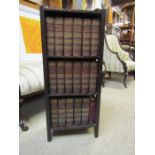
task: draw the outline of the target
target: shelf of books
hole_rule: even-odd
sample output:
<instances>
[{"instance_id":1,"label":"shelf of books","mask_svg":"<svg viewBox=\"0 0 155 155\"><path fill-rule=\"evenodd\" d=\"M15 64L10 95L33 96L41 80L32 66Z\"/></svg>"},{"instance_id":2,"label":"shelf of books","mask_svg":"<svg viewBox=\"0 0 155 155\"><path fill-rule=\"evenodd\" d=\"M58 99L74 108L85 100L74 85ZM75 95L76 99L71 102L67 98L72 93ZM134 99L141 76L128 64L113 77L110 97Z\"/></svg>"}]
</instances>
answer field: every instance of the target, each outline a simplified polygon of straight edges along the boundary
<instances>
[{"instance_id":1,"label":"shelf of books","mask_svg":"<svg viewBox=\"0 0 155 155\"><path fill-rule=\"evenodd\" d=\"M104 39L105 10L91 11L80 11L54 10L44 7L40 7L41 15L42 43L43 51L44 73L45 85L47 129L47 133L48 141L51 141L54 131L60 130L77 129L85 128L94 127L95 137L99 136L98 135L99 121L100 101L102 70L103 51Z\"/></svg>"}]
</instances>

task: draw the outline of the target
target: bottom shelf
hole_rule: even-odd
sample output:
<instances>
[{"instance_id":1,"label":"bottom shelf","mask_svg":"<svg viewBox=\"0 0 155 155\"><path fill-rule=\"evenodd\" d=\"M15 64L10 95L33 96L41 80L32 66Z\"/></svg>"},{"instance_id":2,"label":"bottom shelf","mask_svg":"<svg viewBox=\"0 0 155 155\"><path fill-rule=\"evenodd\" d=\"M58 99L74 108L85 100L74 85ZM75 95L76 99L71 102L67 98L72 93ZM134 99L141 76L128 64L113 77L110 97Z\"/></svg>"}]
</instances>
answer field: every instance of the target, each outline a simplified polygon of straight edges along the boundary
<instances>
[{"instance_id":1,"label":"bottom shelf","mask_svg":"<svg viewBox=\"0 0 155 155\"><path fill-rule=\"evenodd\" d=\"M96 121L96 99L93 97L74 98L70 97L71 98L51 99L51 103L50 107L51 107L50 113L50 117L51 125L53 128L64 128L62 127L69 128L74 128L74 126L78 127L81 126L85 126L94 124Z\"/></svg>"},{"instance_id":2,"label":"bottom shelf","mask_svg":"<svg viewBox=\"0 0 155 155\"><path fill-rule=\"evenodd\" d=\"M96 123L91 123L93 124L81 125L73 125L69 127L53 127L52 130L55 131L68 130L72 130L81 129L95 127L96 125Z\"/></svg>"}]
</instances>

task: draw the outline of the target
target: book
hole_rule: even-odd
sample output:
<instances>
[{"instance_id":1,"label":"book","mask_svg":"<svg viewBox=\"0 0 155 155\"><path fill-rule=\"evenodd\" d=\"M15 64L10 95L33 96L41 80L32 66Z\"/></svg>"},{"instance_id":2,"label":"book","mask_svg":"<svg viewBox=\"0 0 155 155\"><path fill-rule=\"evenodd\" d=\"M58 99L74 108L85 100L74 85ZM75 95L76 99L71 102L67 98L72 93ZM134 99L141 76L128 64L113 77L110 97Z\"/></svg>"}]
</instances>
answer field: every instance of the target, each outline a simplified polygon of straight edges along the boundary
<instances>
[{"instance_id":1,"label":"book","mask_svg":"<svg viewBox=\"0 0 155 155\"><path fill-rule=\"evenodd\" d=\"M64 18L64 56L72 56L73 46L73 18Z\"/></svg>"},{"instance_id":2,"label":"book","mask_svg":"<svg viewBox=\"0 0 155 155\"><path fill-rule=\"evenodd\" d=\"M91 97L89 100L89 123L95 123L96 116L95 113L96 109L95 111L96 107L95 105L97 104L95 104L96 102L95 98Z\"/></svg>"},{"instance_id":3,"label":"book","mask_svg":"<svg viewBox=\"0 0 155 155\"><path fill-rule=\"evenodd\" d=\"M65 62L65 93L72 93L72 82L73 84L72 75L72 62Z\"/></svg>"},{"instance_id":4,"label":"book","mask_svg":"<svg viewBox=\"0 0 155 155\"><path fill-rule=\"evenodd\" d=\"M57 86L57 93L61 94L64 93L64 81L65 83L64 79L65 77L64 72L65 74L64 68L65 70L64 66L64 62L62 61L58 62L57 63L57 84L56 82Z\"/></svg>"},{"instance_id":5,"label":"book","mask_svg":"<svg viewBox=\"0 0 155 155\"><path fill-rule=\"evenodd\" d=\"M79 125L81 124L81 120L82 108L81 110L82 107L81 98L75 98L74 101L74 124Z\"/></svg>"},{"instance_id":6,"label":"book","mask_svg":"<svg viewBox=\"0 0 155 155\"><path fill-rule=\"evenodd\" d=\"M65 126L66 119L66 115L65 110L66 112L65 105L65 99L58 99L58 111L59 123L59 127L61 127Z\"/></svg>"},{"instance_id":7,"label":"book","mask_svg":"<svg viewBox=\"0 0 155 155\"><path fill-rule=\"evenodd\" d=\"M82 19L80 18L74 18L73 27L73 56L81 56L82 48L82 40L81 42L82 38Z\"/></svg>"},{"instance_id":8,"label":"book","mask_svg":"<svg viewBox=\"0 0 155 155\"><path fill-rule=\"evenodd\" d=\"M82 124L88 124L89 112L89 98L83 98L82 101Z\"/></svg>"},{"instance_id":9,"label":"book","mask_svg":"<svg viewBox=\"0 0 155 155\"><path fill-rule=\"evenodd\" d=\"M63 24L64 20L63 22L63 18L59 17L56 17L55 19L54 26L54 30L55 36L54 34L55 38L55 56L63 56L63 51L64 53L63 48L64 48L63 45L64 38L63 40L64 35L64 31Z\"/></svg>"},{"instance_id":10,"label":"book","mask_svg":"<svg viewBox=\"0 0 155 155\"><path fill-rule=\"evenodd\" d=\"M81 93L88 93L89 89L89 79L90 79L89 75L90 69L90 65L89 67L90 62L82 62L82 74L81 78L82 82L81 83Z\"/></svg>"},{"instance_id":11,"label":"book","mask_svg":"<svg viewBox=\"0 0 155 155\"><path fill-rule=\"evenodd\" d=\"M66 101L66 122L67 126L72 126L73 124L73 98L67 98Z\"/></svg>"},{"instance_id":12,"label":"book","mask_svg":"<svg viewBox=\"0 0 155 155\"><path fill-rule=\"evenodd\" d=\"M90 56L91 48L91 19L83 19L83 37L82 52L82 56ZM86 39L87 43L86 45L84 41L85 41Z\"/></svg>"},{"instance_id":13,"label":"book","mask_svg":"<svg viewBox=\"0 0 155 155\"><path fill-rule=\"evenodd\" d=\"M50 62L48 67L49 77L49 85L50 93L55 94L57 93L57 62Z\"/></svg>"},{"instance_id":14,"label":"book","mask_svg":"<svg viewBox=\"0 0 155 155\"><path fill-rule=\"evenodd\" d=\"M91 62L90 67L90 75L89 88L89 92L92 93L96 92L96 88L97 78L97 62Z\"/></svg>"},{"instance_id":15,"label":"book","mask_svg":"<svg viewBox=\"0 0 155 155\"><path fill-rule=\"evenodd\" d=\"M53 127L57 127L58 125L58 108L57 99L52 99L51 102L51 119L52 125Z\"/></svg>"},{"instance_id":16,"label":"book","mask_svg":"<svg viewBox=\"0 0 155 155\"><path fill-rule=\"evenodd\" d=\"M81 89L81 79L82 81L81 77L82 63L80 62L73 62L73 93L80 93Z\"/></svg>"}]
</instances>

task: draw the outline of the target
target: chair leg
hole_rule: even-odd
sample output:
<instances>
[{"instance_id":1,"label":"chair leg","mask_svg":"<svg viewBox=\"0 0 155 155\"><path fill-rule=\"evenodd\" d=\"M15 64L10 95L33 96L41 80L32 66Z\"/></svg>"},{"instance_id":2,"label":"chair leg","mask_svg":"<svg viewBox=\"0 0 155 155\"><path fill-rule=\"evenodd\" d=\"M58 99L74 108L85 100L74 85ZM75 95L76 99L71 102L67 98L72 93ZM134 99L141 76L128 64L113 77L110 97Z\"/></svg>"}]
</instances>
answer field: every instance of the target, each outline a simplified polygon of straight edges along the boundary
<instances>
[{"instance_id":1,"label":"chair leg","mask_svg":"<svg viewBox=\"0 0 155 155\"><path fill-rule=\"evenodd\" d=\"M134 79L135 81L135 70L133 73Z\"/></svg>"},{"instance_id":2,"label":"chair leg","mask_svg":"<svg viewBox=\"0 0 155 155\"><path fill-rule=\"evenodd\" d=\"M110 79L111 77L111 72L108 72Z\"/></svg>"},{"instance_id":3,"label":"chair leg","mask_svg":"<svg viewBox=\"0 0 155 155\"><path fill-rule=\"evenodd\" d=\"M23 118L22 111L22 109L23 99L20 99L19 108L19 125L22 130L23 131L27 131L29 129L25 122Z\"/></svg>"},{"instance_id":4,"label":"chair leg","mask_svg":"<svg viewBox=\"0 0 155 155\"><path fill-rule=\"evenodd\" d=\"M126 70L124 73L124 77L123 84L124 82L124 87L127 88L127 86L126 81L128 76L128 72Z\"/></svg>"},{"instance_id":5,"label":"chair leg","mask_svg":"<svg viewBox=\"0 0 155 155\"><path fill-rule=\"evenodd\" d=\"M104 88L105 80L105 72L102 72L102 85Z\"/></svg>"}]
</instances>

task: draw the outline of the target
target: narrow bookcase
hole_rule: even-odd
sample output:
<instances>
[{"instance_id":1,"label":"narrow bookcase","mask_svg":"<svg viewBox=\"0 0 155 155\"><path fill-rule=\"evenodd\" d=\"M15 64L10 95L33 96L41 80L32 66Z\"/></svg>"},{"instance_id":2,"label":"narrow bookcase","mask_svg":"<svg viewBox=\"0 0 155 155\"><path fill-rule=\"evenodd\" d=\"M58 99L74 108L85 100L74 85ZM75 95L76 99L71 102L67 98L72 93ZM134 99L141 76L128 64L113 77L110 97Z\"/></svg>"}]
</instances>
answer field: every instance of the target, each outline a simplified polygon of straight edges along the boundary
<instances>
[{"instance_id":1,"label":"narrow bookcase","mask_svg":"<svg viewBox=\"0 0 155 155\"><path fill-rule=\"evenodd\" d=\"M45 86L46 109L47 131L47 137L48 141L51 141L54 131L66 130L71 129L79 129L93 127L94 129L95 137L98 137L99 123L100 100L102 73L103 48L104 44L104 36L105 14L105 10L88 11L70 10L55 10L41 6L40 10L41 18L42 45L43 53L44 76Z\"/></svg>"}]
</instances>

